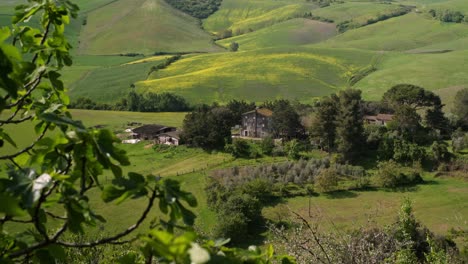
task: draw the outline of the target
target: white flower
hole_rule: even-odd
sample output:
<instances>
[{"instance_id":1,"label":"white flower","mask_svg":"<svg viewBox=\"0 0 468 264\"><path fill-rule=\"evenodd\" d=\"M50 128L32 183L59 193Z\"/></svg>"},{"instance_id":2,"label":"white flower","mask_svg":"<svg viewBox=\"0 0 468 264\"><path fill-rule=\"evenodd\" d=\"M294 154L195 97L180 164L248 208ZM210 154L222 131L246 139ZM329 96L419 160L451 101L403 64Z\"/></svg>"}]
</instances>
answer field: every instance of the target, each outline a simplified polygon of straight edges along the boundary
<instances>
[{"instance_id":1,"label":"white flower","mask_svg":"<svg viewBox=\"0 0 468 264\"><path fill-rule=\"evenodd\" d=\"M45 173L41 175L36 179L34 180L32 189L33 195L34 195L33 200L36 201L38 200L42 189L46 188L51 183L52 179L52 177L48 174Z\"/></svg>"},{"instance_id":2,"label":"white flower","mask_svg":"<svg viewBox=\"0 0 468 264\"><path fill-rule=\"evenodd\" d=\"M189 251L191 262L193 264L202 264L207 262L210 260L210 256L207 250L206 250L196 243L192 243L191 245L192 245L191 249Z\"/></svg>"}]
</instances>

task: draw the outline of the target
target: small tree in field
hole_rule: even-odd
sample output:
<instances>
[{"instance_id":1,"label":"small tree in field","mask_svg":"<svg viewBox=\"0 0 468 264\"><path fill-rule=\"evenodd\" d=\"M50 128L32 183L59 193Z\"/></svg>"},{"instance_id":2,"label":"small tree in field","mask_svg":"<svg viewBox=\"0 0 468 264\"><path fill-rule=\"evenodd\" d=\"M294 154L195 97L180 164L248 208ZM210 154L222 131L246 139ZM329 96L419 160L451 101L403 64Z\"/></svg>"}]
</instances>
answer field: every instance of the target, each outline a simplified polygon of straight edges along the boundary
<instances>
[{"instance_id":1,"label":"small tree in field","mask_svg":"<svg viewBox=\"0 0 468 264\"><path fill-rule=\"evenodd\" d=\"M233 52L234 52L238 51L239 47L239 44L236 42L231 42L230 47L229 45L229 50Z\"/></svg>"},{"instance_id":2,"label":"small tree in field","mask_svg":"<svg viewBox=\"0 0 468 264\"><path fill-rule=\"evenodd\" d=\"M329 168L327 169L323 169L320 173L314 180L314 186L317 191L326 193L327 192L335 191L338 185L339 178L338 177L338 172L333 169Z\"/></svg>"}]
</instances>

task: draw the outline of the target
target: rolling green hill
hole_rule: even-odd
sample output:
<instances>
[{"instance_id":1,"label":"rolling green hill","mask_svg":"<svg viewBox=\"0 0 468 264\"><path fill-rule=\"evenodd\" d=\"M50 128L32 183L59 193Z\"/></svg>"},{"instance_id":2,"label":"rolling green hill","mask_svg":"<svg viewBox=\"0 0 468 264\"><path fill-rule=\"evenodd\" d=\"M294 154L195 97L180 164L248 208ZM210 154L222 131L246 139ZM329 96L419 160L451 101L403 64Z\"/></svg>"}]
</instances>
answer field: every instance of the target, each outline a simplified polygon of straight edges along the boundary
<instances>
[{"instance_id":1,"label":"rolling green hill","mask_svg":"<svg viewBox=\"0 0 468 264\"><path fill-rule=\"evenodd\" d=\"M282 22L281 22L270 27L264 28L257 31L218 41L219 44L228 48L231 42L238 42L240 50L249 50L262 48L288 46L293 46L309 44L320 42L334 36L337 32L334 24L321 22L303 18L297 18Z\"/></svg>"},{"instance_id":2,"label":"rolling green hill","mask_svg":"<svg viewBox=\"0 0 468 264\"><path fill-rule=\"evenodd\" d=\"M135 84L140 92L171 92L184 96L192 103L217 101L224 102L234 98L240 98L257 101L282 97L307 101L316 96L325 95L349 86L348 78L360 69L378 61L377 70L359 81L353 86L363 90L366 98L377 99L392 85L402 82L417 84L432 90L443 91L444 98L450 98L456 87L468 86L468 80L461 73L467 71L468 24L444 23L428 16L427 12L430 8L468 12L468 0L397 0L387 3L370 0L347 0L321 8L312 1L300 0L223 0L218 11L201 21L173 8L163 0L76 0L81 8L80 17L68 27L67 35L77 49L74 66L64 70L63 75L72 99L83 96L102 102L116 102L126 95L131 84ZM101 56L110 54L139 53L151 55L156 52L209 52L205 54L189 54L167 68L147 76L149 69L162 61L162 57ZM336 22L351 21L358 24L402 8L400 4L416 6L412 13L354 29L339 34L335 27ZM24 0L5 0L0 2L0 24L8 24L14 6ZM218 33L230 28L235 36L214 42L211 33ZM335 24L321 22L304 18L309 12L314 16L334 20ZM240 44L239 52L234 53L225 51L232 41Z\"/></svg>"},{"instance_id":3,"label":"rolling green hill","mask_svg":"<svg viewBox=\"0 0 468 264\"><path fill-rule=\"evenodd\" d=\"M87 14L87 25L82 29L79 50L79 54L93 54L97 55L108 54L135 53L153 54L155 52L175 52L216 51L221 49L212 43L210 35L201 29L196 19L171 7L162 0L118 0Z\"/></svg>"},{"instance_id":4,"label":"rolling green hill","mask_svg":"<svg viewBox=\"0 0 468 264\"><path fill-rule=\"evenodd\" d=\"M315 4L302 0L244 0L223 0L219 10L209 17L203 22L203 26L207 31L216 33L228 29L232 29L234 33L239 30L247 33L250 30L257 30L261 28L273 25L276 23L288 20L297 17L302 17L304 13L309 12L317 7Z\"/></svg>"},{"instance_id":5,"label":"rolling green hill","mask_svg":"<svg viewBox=\"0 0 468 264\"><path fill-rule=\"evenodd\" d=\"M322 8L312 11L313 15L330 19L337 23L352 20L356 22L361 23L366 21L370 18L372 18L378 15L397 10L401 7L396 4L388 4L376 2L369 1L367 2L347 2L343 3L333 4L327 7Z\"/></svg>"},{"instance_id":6,"label":"rolling green hill","mask_svg":"<svg viewBox=\"0 0 468 264\"><path fill-rule=\"evenodd\" d=\"M85 72L81 72L80 76L70 87L70 96L73 98L84 97L91 98L96 101L101 102L115 102L127 96L130 91L130 86L138 81L145 80L152 66L158 65L168 56L161 56L146 62L142 62L130 64L117 65L110 67L92 68ZM80 68L86 70L87 65Z\"/></svg>"},{"instance_id":7,"label":"rolling green hill","mask_svg":"<svg viewBox=\"0 0 468 264\"><path fill-rule=\"evenodd\" d=\"M383 61L377 66L378 70L357 83L355 87L363 90L364 97L371 99L379 99L382 94L394 85L401 83L409 83L421 86L431 90L437 90L455 86L463 86L468 84L468 76L466 72L468 68L467 60L468 56L468 50L443 53L413 54L395 53L385 54ZM456 93L456 90L447 90L444 94L449 98L448 92Z\"/></svg>"},{"instance_id":8,"label":"rolling green hill","mask_svg":"<svg viewBox=\"0 0 468 264\"><path fill-rule=\"evenodd\" d=\"M288 48L263 49L243 52L199 55L180 60L169 67L150 76L149 80L136 83L139 92L172 92L183 96L193 102L226 102L232 99L244 99L252 101L261 101L278 98L299 99L306 102L316 96L327 95L337 90L346 87L349 75L358 68L368 64L375 54L371 52L352 50L339 50L300 48Z\"/></svg>"},{"instance_id":9,"label":"rolling green hill","mask_svg":"<svg viewBox=\"0 0 468 264\"><path fill-rule=\"evenodd\" d=\"M414 49L430 45L439 44L446 42L456 41L462 38L468 37L468 25L464 24L448 23L443 23L439 21L426 18L418 14L413 13L394 18L374 24L346 32L322 43L318 44L318 46L338 48L354 48L374 50L383 50L387 51L392 50L401 51Z\"/></svg>"}]
</instances>

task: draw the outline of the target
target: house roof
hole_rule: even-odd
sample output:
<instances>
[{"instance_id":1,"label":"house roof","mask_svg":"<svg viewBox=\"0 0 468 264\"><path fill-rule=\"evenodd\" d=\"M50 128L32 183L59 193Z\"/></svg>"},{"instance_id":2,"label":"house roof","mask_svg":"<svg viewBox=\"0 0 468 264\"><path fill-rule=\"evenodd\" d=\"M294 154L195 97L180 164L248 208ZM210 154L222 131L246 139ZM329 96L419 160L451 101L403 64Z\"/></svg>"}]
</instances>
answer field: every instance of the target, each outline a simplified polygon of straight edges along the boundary
<instances>
[{"instance_id":1,"label":"house roof","mask_svg":"<svg viewBox=\"0 0 468 264\"><path fill-rule=\"evenodd\" d=\"M380 121L389 121L393 120L393 115L389 114L378 114L377 116L371 115L365 115L364 118L365 120Z\"/></svg>"},{"instance_id":2,"label":"house roof","mask_svg":"<svg viewBox=\"0 0 468 264\"><path fill-rule=\"evenodd\" d=\"M273 115L273 111L267 108L260 108L253 110L242 114L244 115L249 114L257 112L257 113L267 117L269 117Z\"/></svg>"},{"instance_id":3,"label":"house roof","mask_svg":"<svg viewBox=\"0 0 468 264\"><path fill-rule=\"evenodd\" d=\"M365 115L364 118L366 120L378 121L377 120L377 116Z\"/></svg>"},{"instance_id":4,"label":"house roof","mask_svg":"<svg viewBox=\"0 0 468 264\"><path fill-rule=\"evenodd\" d=\"M378 114L377 117L378 120L389 121L393 120L393 116L395 115L387 114Z\"/></svg>"},{"instance_id":5,"label":"house roof","mask_svg":"<svg viewBox=\"0 0 468 264\"><path fill-rule=\"evenodd\" d=\"M167 128L173 128L162 125L156 124L150 124L148 125L144 125L140 127L133 129L133 132L138 134L151 133L157 133Z\"/></svg>"},{"instance_id":6,"label":"house roof","mask_svg":"<svg viewBox=\"0 0 468 264\"><path fill-rule=\"evenodd\" d=\"M179 140L180 138L180 131L169 131L171 132L166 132L161 134L161 136L168 136Z\"/></svg>"}]
</instances>

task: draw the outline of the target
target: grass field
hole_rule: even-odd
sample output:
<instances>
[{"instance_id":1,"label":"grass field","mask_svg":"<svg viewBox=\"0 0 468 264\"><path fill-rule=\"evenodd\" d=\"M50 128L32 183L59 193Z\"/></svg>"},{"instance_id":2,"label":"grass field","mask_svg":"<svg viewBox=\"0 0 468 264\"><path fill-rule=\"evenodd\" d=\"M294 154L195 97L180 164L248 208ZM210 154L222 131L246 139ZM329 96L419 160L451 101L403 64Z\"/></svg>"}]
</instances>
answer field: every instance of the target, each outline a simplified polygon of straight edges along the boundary
<instances>
[{"instance_id":1,"label":"grass field","mask_svg":"<svg viewBox=\"0 0 468 264\"><path fill-rule=\"evenodd\" d=\"M468 12L468 2L464 0L401 0L397 1L406 4L415 5L422 9L423 10L436 9L441 10L445 10L447 9L455 11Z\"/></svg>"},{"instance_id":2,"label":"grass field","mask_svg":"<svg viewBox=\"0 0 468 264\"><path fill-rule=\"evenodd\" d=\"M203 26L207 31L216 33L227 29L231 29L234 31L241 30L245 32L249 30L257 30L264 27L270 26L276 23L291 19L291 18L303 16L305 12L309 12L318 7L304 0L294 1L296 0L279 0L275 1L267 0L223 0L223 1L218 11L203 21Z\"/></svg>"},{"instance_id":3,"label":"grass field","mask_svg":"<svg viewBox=\"0 0 468 264\"><path fill-rule=\"evenodd\" d=\"M149 80L136 83L139 92L172 92L183 96L192 102L226 102L234 98L260 102L270 99L281 98L298 99L305 101L312 99L312 97L326 95L346 86L348 73L370 63L375 53L355 50L338 50L303 48L288 48L265 49L232 53L212 54L200 55L182 59L163 70L151 75Z\"/></svg>"},{"instance_id":4,"label":"grass field","mask_svg":"<svg viewBox=\"0 0 468 264\"><path fill-rule=\"evenodd\" d=\"M408 83L418 85L430 90L437 90L455 86L468 86L468 77L466 73L468 66L466 58L468 57L468 50L456 51L445 53L412 54L396 53L389 53L384 55L381 63L376 67L379 69L363 79L353 87L363 90L363 96L368 99L379 99L382 94L394 85L401 83ZM449 104L450 100L443 103Z\"/></svg>"},{"instance_id":5,"label":"grass field","mask_svg":"<svg viewBox=\"0 0 468 264\"><path fill-rule=\"evenodd\" d=\"M79 50L79 54L101 54L139 53L150 54L155 52L208 51L215 51L220 49L212 43L210 35L205 32L200 28L196 19L172 8L162 0L119 0L87 14L87 25L82 29Z\"/></svg>"},{"instance_id":6,"label":"grass field","mask_svg":"<svg viewBox=\"0 0 468 264\"><path fill-rule=\"evenodd\" d=\"M145 80L152 66L155 66L164 61L167 56L159 56L161 57L152 58L151 61L138 63L117 65L110 67L95 68L85 72L81 72L79 79L78 79L70 85L70 96L73 98L84 97L91 98L96 101L101 102L115 102L127 96L130 91L130 86L138 81ZM88 67L81 67L81 69L85 69Z\"/></svg>"},{"instance_id":7,"label":"grass field","mask_svg":"<svg viewBox=\"0 0 468 264\"><path fill-rule=\"evenodd\" d=\"M439 21L426 18L420 14L411 13L403 16L390 19L385 21L349 31L316 45L331 48L352 48L389 51L393 50L398 51L402 51L415 49L429 45L440 44L447 42L456 41L462 38L468 37L468 25L464 24L448 23L443 23Z\"/></svg>"},{"instance_id":8,"label":"grass field","mask_svg":"<svg viewBox=\"0 0 468 264\"><path fill-rule=\"evenodd\" d=\"M312 217L308 216L309 206L308 208L309 197L301 197L289 199L285 202L292 210L299 213L312 221L320 220L320 225L326 228L333 228L333 224L339 228L355 228L359 226L369 227L368 219L372 218L379 225L391 224L396 219L401 202L406 197L413 201L415 217L437 234L446 234L450 228L460 228L464 230L468 227L467 223L468 211L468 182L455 179L434 178L429 175L425 178L429 183L417 186L414 190L404 191L352 191L310 198ZM277 209L267 208L263 213L268 217L274 219Z\"/></svg>"},{"instance_id":9,"label":"grass field","mask_svg":"<svg viewBox=\"0 0 468 264\"><path fill-rule=\"evenodd\" d=\"M295 46L315 43L320 42L337 34L336 29L334 24L321 22L303 18L297 18L282 22L281 22L270 27L264 28L257 31L218 41L219 44L227 48L228 48L231 42L237 42L239 45L239 50L250 50L262 48L291 46Z\"/></svg>"},{"instance_id":10,"label":"grass field","mask_svg":"<svg viewBox=\"0 0 468 264\"><path fill-rule=\"evenodd\" d=\"M366 22L370 18L374 18L379 14L383 14L400 9L400 7L396 4L387 4L369 1L365 2L355 1L357 2L349 2L334 4L327 7L322 8L312 11L313 15L330 19L334 20L336 24L337 23L351 20L355 22L360 23Z\"/></svg>"}]
</instances>

